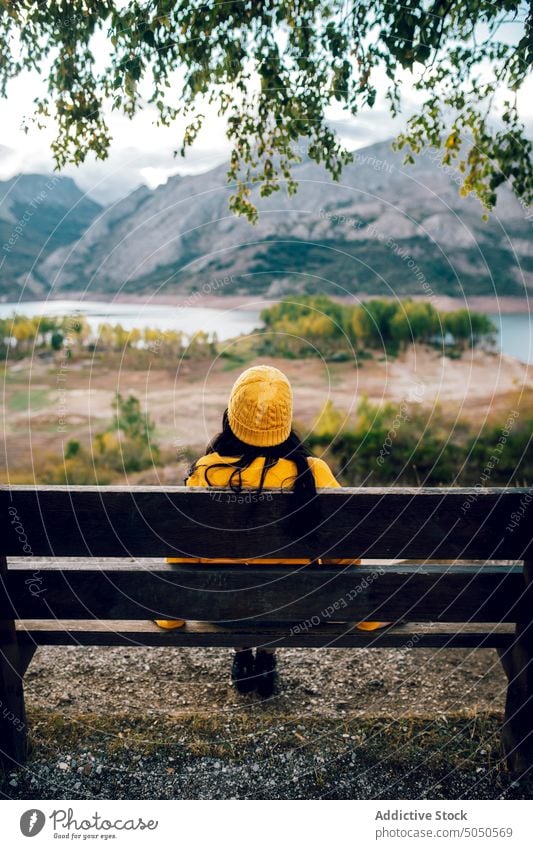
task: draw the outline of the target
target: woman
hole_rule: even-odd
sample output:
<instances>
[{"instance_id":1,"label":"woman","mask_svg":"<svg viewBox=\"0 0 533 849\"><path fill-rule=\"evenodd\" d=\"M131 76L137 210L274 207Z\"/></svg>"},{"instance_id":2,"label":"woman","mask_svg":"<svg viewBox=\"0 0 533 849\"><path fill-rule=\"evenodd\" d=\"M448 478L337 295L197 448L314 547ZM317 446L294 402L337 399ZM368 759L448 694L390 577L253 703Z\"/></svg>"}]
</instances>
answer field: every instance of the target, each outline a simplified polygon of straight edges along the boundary
<instances>
[{"instance_id":1,"label":"woman","mask_svg":"<svg viewBox=\"0 0 533 849\"><path fill-rule=\"evenodd\" d=\"M340 486L326 463L321 458L313 457L292 429L292 389L286 376L276 368L260 364L243 372L234 384L223 419L222 430L207 447L206 454L194 463L186 480L187 486L229 488L235 492L289 489L293 490L298 501L300 521L309 521L314 505L317 488ZM249 692L255 688L261 696L270 696L274 690L276 675L276 659L274 649L257 649L255 657L251 648L236 649L232 665L232 680L240 692ZM237 563L305 565L311 561L304 559L265 559L247 561L231 558L213 559L167 558L169 563ZM184 624L184 620L156 620L161 628L178 628ZM356 627L372 631L386 623L362 622ZM343 561L329 560L323 562L342 564L350 563L359 564L358 560Z\"/></svg>"}]
</instances>

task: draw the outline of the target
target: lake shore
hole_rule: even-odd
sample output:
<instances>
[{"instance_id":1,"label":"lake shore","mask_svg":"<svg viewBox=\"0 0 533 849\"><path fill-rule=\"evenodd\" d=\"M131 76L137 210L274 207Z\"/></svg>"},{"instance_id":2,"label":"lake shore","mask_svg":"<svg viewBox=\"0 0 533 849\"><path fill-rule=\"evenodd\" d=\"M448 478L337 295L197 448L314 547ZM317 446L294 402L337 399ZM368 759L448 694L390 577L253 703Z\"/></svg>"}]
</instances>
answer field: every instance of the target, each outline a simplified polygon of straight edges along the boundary
<instances>
[{"instance_id":1,"label":"lake shore","mask_svg":"<svg viewBox=\"0 0 533 849\"><path fill-rule=\"evenodd\" d=\"M218 294L210 287L209 291L204 291L200 288L196 293L168 294L140 293L136 294L118 293L112 296L102 292L61 292L46 299L48 302L74 300L145 306L165 306L183 308L201 307L234 310L262 309L279 302L280 298L271 298L254 295L226 295ZM473 311L489 314L529 314L533 312L533 300L526 297L504 296L474 296L461 298L442 295L434 295L429 299L435 308L442 311L451 311L463 308L467 308ZM343 303L353 303L364 302L379 296L373 293L358 293L351 296L332 298ZM398 294L398 299L409 298L416 301L426 301L429 297L422 295L418 296ZM294 297L298 298L300 293L295 293Z\"/></svg>"}]
</instances>

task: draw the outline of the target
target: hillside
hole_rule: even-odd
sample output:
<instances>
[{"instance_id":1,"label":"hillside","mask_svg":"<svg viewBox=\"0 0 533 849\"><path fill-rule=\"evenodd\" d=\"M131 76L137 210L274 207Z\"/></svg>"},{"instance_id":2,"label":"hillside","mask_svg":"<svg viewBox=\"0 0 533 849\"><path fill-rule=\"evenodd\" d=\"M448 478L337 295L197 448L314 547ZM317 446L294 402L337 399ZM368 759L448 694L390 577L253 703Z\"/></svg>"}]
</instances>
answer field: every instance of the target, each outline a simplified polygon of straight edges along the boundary
<instances>
[{"instance_id":1,"label":"hillside","mask_svg":"<svg viewBox=\"0 0 533 849\"><path fill-rule=\"evenodd\" d=\"M0 295L2 299L27 299L45 296L49 290L49 283L41 273L41 269L48 256L62 246L76 242L103 207L84 195L72 179L55 175L23 174L0 183Z\"/></svg>"},{"instance_id":2,"label":"hillside","mask_svg":"<svg viewBox=\"0 0 533 849\"><path fill-rule=\"evenodd\" d=\"M37 266L38 278L63 296L83 291L89 283L91 292L111 295L149 291L163 295L187 293L196 290L229 294L278 296L293 291L385 294L504 295L523 296L533 283L533 261L529 224L517 200L504 187L495 213L485 222L477 199L459 197L456 173L442 167L429 156L421 156L415 166L403 166L402 155L393 153L388 142L357 151L356 161L345 169L340 183L333 183L319 166L305 161L294 170L300 191L290 199L283 190L267 199L260 199L257 185L251 194L261 213L256 227L230 214L227 201L232 188L226 185L226 165L200 175L173 178L152 191L144 186L104 212L72 250L67 238Z\"/></svg>"}]
</instances>

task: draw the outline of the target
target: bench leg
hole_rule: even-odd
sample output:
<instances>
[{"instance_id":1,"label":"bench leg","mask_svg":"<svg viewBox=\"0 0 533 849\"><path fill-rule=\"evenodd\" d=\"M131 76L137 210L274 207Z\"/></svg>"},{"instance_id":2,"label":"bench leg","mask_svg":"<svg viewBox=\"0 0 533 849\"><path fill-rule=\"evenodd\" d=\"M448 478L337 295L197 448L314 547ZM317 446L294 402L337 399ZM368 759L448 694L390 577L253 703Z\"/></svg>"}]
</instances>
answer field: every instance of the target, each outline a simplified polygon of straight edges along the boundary
<instances>
[{"instance_id":1,"label":"bench leg","mask_svg":"<svg viewBox=\"0 0 533 849\"><path fill-rule=\"evenodd\" d=\"M18 652L18 658L19 664L18 671L22 680L30 663L37 649L37 645L25 644L21 645L19 641Z\"/></svg>"},{"instance_id":2,"label":"bench leg","mask_svg":"<svg viewBox=\"0 0 533 849\"><path fill-rule=\"evenodd\" d=\"M500 658L508 680L508 684L504 720L502 731L502 740L508 768L515 779L533 775L533 616L526 621L518 621L512 648L499 650ZM533 561L523 563L526 591L533 582Z\"/></svg>"},{"instance_id":3,"label":"bench leg","mask_svg":"<svg viewBox=\"0 0 533 849\"><path fill-rule=\"evenodd\" d=\"M23 661L20 657L14 620L0 620L0 759L4 768L9 769L25 761L27 754L27 732L23 688L23 679L21 673ZM3 578L7 568L6 557L0 557L0 577Z\"/></svg>"}]
</instances>

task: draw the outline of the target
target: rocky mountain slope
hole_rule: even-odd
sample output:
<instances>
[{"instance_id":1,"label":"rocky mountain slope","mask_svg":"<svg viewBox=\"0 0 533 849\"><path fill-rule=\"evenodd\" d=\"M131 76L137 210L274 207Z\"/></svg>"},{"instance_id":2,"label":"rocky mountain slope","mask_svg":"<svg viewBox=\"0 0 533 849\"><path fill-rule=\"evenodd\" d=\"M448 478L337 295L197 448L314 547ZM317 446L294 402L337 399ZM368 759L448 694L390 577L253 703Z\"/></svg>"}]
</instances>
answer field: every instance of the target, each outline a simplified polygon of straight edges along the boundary
<instances>
[{"instance_id":1,"label":"rocky mountain slope","mask_svg":"<svg viewBox=\"0 0 533 849\"><path fill-rule=\"evenodd\" d=\"M477 199L459 196L457 172L442 167L430 154L421 156L414 166L403 166L403 155L393 153L388 142L357 151L354 163L346 168L339 183L332 182L322 168L306 160L294 170L300 189L292 199L283 190L263 200L256 185L251 194L261 213L256 227L228 212L228 198L232 190L227 184L225 165L198 176L173 177L153 191L142 187L92 221L77 245L63 243L36 266L40 282L61 295L87 290L106 294L152 292L164 295L197 291L226 294L267 294L274 297L290 291L323 291L334 294L361 292L377 294L524 295L533 283L533 259L530 235L531 223L511 192L503 188L496 211L485 221Z\"/></svg>"},{"instance_id":2,"label":"rocky mountain slope","mask_svg":"<svg viewBox=\"0 0 533 849\"><path fill-rule=\"evenodd\" d=\"M55 175L23 174L0 183L0 298L14 300L41 297L49 292L49 282L39 271L49 255L62 246L75 243L102 209L100 205L83 194L72 179Z\"/></svg>"}]
</instances>

